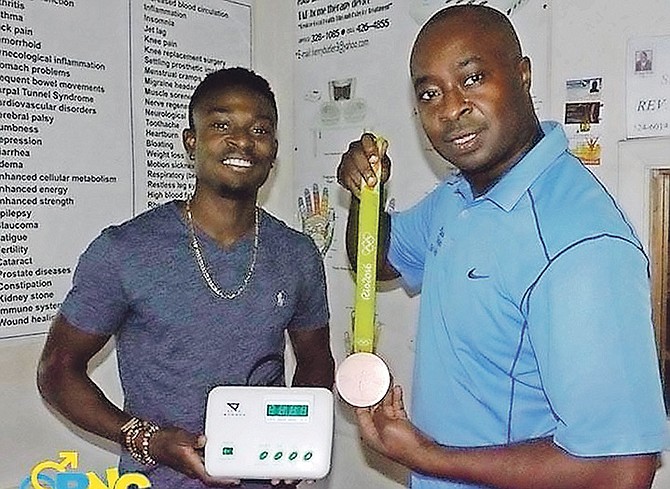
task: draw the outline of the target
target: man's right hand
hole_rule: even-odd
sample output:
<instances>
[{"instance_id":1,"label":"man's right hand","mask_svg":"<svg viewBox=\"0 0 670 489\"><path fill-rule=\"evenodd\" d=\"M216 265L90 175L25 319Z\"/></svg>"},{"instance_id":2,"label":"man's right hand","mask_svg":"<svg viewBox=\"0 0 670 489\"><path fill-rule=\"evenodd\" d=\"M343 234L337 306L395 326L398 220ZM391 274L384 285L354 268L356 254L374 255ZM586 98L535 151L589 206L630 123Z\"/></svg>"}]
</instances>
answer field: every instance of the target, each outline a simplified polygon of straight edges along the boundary
<instances>
[{"instance_id":1,"label":"man's right hand","mask_svg":"<svg viewBox=\"0 0 670 489\"><path fill-rule=\"evenodd\" d=\"M359 202L362 182L365 181L368 187L375 187L378 177L383 184L389 179L390 174L391 162L386 153L387 145L386 141L369 133L364 133L360 140L350 143L348 150L343 154L337 170L337 178L340 185L352 193L351 203L347 219L346 234L346 242L347 256L354 271L357 265L357 246L358 234ZM377 279L381 281L395 279L400 275L387 260L390 226L390 216L385 212L380 212L379 248L377 270Z\"/></svg>"},{"instance_id":2,"label":"man's right hand","mask_svg":"<svg viewBox=\"0 0 670 489\"><path fill-rule=\"evenodd\" d=\"M348 149L343 155L337 170L337 177L338 183L357 197L359 198L361 183L364 178L368 186L373 187L377 182L377 175L376 170L381 161L381 170L380 174L382 183L386 182L390 175L391 162L386 153L386 145L379 150L375 136L369 133L364 133L360 140L351 142Z\"/></svg>"},{"instance_id":3,"label":"man's right hand","mask_svg":"<svg viewBox=\"0 0 670 489\"><path fill-rule=\"evenodd\" d=\"M238 485L241 480L212 477L205 471L203 452L206 440L204 435L195 435L181 429L173 427L166 427L157 432L153 437L149 448L151 456L160 464L167 466L184 474L191 478L200 480L206 485L212 487L222 487Z\"/></svg>"}]
</instances>

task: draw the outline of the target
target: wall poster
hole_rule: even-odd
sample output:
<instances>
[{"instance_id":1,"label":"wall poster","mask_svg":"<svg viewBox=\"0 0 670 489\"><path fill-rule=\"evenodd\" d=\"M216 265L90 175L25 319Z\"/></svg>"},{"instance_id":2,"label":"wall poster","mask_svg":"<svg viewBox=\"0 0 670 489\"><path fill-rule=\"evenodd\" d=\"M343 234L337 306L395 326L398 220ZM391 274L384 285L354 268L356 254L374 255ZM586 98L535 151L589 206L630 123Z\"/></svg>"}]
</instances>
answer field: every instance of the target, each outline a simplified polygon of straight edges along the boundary
<instances>
[{"instance_id":1,"label":"wall poster","mask_svg":"<svg viewBox=\"0 0 670 489\"><path fill-rule=\"evenodd\" d=\"M633 138L670 136L670 36L650 36L630 39L628 43L626 74L626 92L627 138Z\"/></svg>"},{"instance_id":2,"label":"wall poster","mask_svg":"<svg viewBox=\"0 0 670 489\"><path fill-rule=\"evenodd\" d=\"M602 77L587 77L576 79L570 79L566 81L566 101L564 105L564 128L569 141L569 150L586 165L601 165L601 145L600 138L602 134L602 118L603 106L602 99L604 87Z\"/></svg>"},{"instance_id":3,"label":"wall poster","mask_svg":"<svg viewBox=\"0 0 670 489\"><path fill-rule=\"evenodd\" d=\"M186 195L192 185L181 147L181 130L185 125L187 99L200 78L210 71L226 65L251 66L251 6L242 2L223 0L52 1L2 0L0 7L0 338L25 336L45 332L68 289L77 258L87 244L108 224L118 223L162 201Z\"/></svg>"}]
</instances>

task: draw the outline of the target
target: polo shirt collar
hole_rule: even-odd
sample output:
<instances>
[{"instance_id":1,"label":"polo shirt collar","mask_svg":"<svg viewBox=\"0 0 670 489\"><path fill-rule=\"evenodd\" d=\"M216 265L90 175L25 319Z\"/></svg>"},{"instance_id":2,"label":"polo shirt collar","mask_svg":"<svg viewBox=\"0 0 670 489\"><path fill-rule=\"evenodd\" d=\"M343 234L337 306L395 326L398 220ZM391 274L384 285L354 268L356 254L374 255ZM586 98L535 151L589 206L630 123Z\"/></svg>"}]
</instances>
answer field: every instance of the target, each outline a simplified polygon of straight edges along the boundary
<instances>
[{"instance_id":1,"label":"polo shirt collar","mask_svg":"<svg viewBox=\"0 0 670 489\"><path fill-rule=\"evenodd\" d=\"M541 173L545 171L567 147L567 139L561 126L557 122L547 121L541 123L541 128L544 133L544 137L522 157L520 161L515 165L490 189L484 194L474 199L470 186L466 179L459 175L455 190L463 196L467 202L479 201L484 199L492 201L506 211L510 211Z\"/></svg>"}]
</instances>

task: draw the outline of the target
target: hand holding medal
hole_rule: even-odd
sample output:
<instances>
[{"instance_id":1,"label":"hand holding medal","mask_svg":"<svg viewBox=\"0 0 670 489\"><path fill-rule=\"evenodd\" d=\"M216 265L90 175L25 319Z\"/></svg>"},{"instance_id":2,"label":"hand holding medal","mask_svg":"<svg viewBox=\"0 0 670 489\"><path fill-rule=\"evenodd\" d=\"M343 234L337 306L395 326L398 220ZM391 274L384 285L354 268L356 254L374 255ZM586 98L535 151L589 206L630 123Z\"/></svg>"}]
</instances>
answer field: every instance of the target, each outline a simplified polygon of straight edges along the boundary
<instances>
[{"instance_id":1,"label":"hand holding medal","mask_svg":"<svg viewBox=\"0 0 670 489\"><path fill-rule=\"evenodd\" d=\"M353 323L353 351L338 368L336 374L336 387L343 400L355 407L368 407L379 403L387 393L391 384L391 376L388 368L384 361L374 353L376 324L375 319L377 262L381 192L380 184L381 162L389 143L382 137L375 137L379 158L375 170L377 174L376 184L370 188L364 180L361 185L358 231L356 283L356 292Z\"/></svg>"}]
</instances>

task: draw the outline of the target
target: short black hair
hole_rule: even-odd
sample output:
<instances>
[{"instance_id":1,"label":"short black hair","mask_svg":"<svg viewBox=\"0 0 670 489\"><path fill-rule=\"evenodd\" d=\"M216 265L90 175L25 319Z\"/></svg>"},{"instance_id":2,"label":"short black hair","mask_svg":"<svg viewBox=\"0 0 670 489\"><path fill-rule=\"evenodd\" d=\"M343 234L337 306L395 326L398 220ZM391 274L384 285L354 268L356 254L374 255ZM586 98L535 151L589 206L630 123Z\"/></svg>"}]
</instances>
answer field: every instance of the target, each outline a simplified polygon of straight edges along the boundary
<instances>
[{"instance_id":1,"label":"short black hair","mask_svg":"<svg viewBox=\"0 0 670 489\"><path fill-rule=\"evenodd\" d=\"M270 103L274 112L275 119L278 119L278 111L275 96L267 80L253 71L249 69L241 67L233 67L229 68L225 68L209 73L199 84L194 91L189 102L188 113L189 128L194 128L194 119L193 115L194 111L202 101L215 92L224 89L237 87L241 87L252 90L260 96L265 97Z\"/></svg>"},{"instance_id":2,"label":"short black hair","mask_svg":"<svg viewBox=\"0 0 670 489\"><path fill-rule=\"evenodd\" d=\"M473 27L478 27L487 30L494 30L503 35L509 43L512 55L517 58L522 56L522 51L520 42L515 29L508 16L500 10L488 6L483 4L472 4L472 3L450 6L437 11L422 27L416 39L419 40L425 31L429 30L434 26L440 24L443 20L465 15L470 17Z\"/></svg>"}]
</instances>

